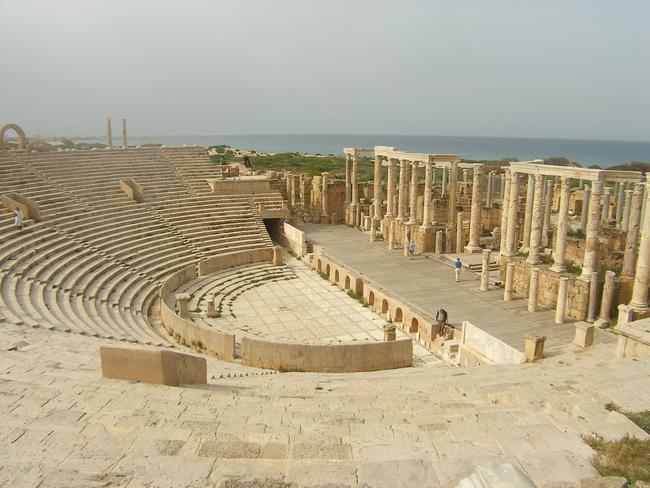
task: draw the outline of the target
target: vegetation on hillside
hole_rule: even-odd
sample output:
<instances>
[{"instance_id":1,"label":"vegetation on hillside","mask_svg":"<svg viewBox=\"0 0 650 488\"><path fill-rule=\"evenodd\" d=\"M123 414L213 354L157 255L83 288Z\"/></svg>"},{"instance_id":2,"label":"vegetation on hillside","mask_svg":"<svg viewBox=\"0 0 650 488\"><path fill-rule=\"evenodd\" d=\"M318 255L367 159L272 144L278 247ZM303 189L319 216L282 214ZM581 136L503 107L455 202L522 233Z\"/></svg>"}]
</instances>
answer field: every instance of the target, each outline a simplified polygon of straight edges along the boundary
<instances>
[{"instance_id":1,"label":"vegetation on hillside","mask_svg":"<svg viewBox=\"0 0 650 488\"><path fill-rule=\"evenodd\" d=\"M272 155L262 155L252 154L250 158L253 168L262 170L291 171L295 173L307 173L315 175L328 171L337 177L345 178L345 158L332 155L325 156L317 155L306 155L298 153L279 153ZM358 166L359 181L367 181L372 179L374 170L374 162L369 159L359 159Z\"/></svg>"}]
</instances>

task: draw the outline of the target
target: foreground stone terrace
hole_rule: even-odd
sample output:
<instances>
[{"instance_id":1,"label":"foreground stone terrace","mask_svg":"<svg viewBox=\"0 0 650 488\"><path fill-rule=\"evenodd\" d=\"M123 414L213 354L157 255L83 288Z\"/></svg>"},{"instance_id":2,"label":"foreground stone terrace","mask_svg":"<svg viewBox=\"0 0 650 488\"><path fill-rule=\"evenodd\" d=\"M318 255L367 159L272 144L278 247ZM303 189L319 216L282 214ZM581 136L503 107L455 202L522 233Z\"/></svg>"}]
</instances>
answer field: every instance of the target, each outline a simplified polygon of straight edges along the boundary
<instances>
[{"instance_id":1,"label":"foreground stone terrace","mask_svg":"<svg viewBox=\"0 0 650 488\"><path fill-rule=\"evenodd\" d=\"M650 360L613 359L613 353L602 345L580 353L567 347L558 356L543 363L511 366L413 368L362 374L338 374L272 373L208 359L209 386L201 388L174 388L107 380L100 378L98 347L106 340L4 324L0 344L0 405L3 421L0 425L0 486L72 486L373 487L451 487L481 464L491 461L510 462L522 469L539 487L596 475L588 460L593 453L579 436L593 431L614 439L628 433L644 438L648 436L622 415L604 410L605 403L613 401L630 410L650 409L648 368Z\"/></svg>"}]
</instances>

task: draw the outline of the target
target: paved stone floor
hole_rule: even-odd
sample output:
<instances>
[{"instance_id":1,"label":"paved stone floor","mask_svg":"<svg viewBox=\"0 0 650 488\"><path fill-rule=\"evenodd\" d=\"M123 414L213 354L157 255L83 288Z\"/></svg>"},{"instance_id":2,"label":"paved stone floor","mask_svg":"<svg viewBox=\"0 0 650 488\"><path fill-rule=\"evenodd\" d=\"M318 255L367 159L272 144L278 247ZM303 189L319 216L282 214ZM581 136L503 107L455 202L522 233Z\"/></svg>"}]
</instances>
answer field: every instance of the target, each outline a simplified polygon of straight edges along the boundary
<instances>
[{"instance_id":1,"label":"paved stone floor","mask_svg":"<svg viewBox=\"0 0 650 488\"><path fill-rule=\"evenodd\" d=\"M430 254L417 256L411 261L404 257L402 249L389 251L385 241L369 242L367 234L343 225L324 225L306 224L301 227L306 232L308 240L321 245L328 255L433 317L439 308L443 308L448 312L450 324L460 327L464 319L523 352L525 334L534 333L548 336L544 349L550 354L557 348L573 341L575 330L573 323L553 324L554 310L544 310L534 313L527 312L527 301L520 296L509 302L504 302L502 289L494 287L487 292L479 292L479 276L468 270L463 270L460 283L455 283L454 272L451 265ZM613 334L597 330L595 341L614 345L616 340Z\"/></svg>"},{"instance_id":2,"label":"paved stone floor","mask_svg":"<svg viewBox=\"0 0 650 488\"><path fill-rule=\"evenodd\" d=\"M628 433L647 439L647 435L621 414L605 410L604 405L611 400L630 410L650 409L650 360L614 360L602 344L585 351L566 348L561 355L535 364L456 368L444 366L351 374L272 373L208 359L209 384L203 387L177 388L101 379L98 349L104 341L91 337L16 326L0 323L0 487L178 487L183 486L233 488L452 488L483 462L509 462L518 467L540 487L597 475L588 460L594 453L581 439L581 434L596 432L613 439Z\"/></svg>"}]
</instances>

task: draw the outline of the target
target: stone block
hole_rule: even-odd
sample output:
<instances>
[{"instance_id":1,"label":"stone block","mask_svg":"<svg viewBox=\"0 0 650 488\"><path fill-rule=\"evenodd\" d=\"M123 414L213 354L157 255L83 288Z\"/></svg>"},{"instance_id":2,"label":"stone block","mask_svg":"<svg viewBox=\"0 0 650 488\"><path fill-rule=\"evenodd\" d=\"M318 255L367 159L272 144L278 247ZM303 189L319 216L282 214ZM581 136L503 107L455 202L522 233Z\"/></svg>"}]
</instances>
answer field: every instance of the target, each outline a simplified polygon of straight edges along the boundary
<instances>
[{"instance_id":1,"label":"stone block","mask_svg":"<svg viewBox=\"0 0 650 488\"><path fill-rule=\"evenodd\" d=\"M102 345L100 349L102 376L106 378L126 380L135 380L146 383L159 384L170 386L176 386L180 384L207 384L207 366L204 358L178 352L158 349L123 345Z\"/></svg>"},{"instance_id":2,"label":"stone block","mask_svg":"<svg viewBox=\"0 0 650 488\"><path fill-rule=\"evenodd\" d=\"M590 324L586 322L578 322L575 326L575 331L574 344L580 347L585 348L593 346L594 334L594 325Z\"/></svg>"},{"instance_id":3,"label":"stone block","mask_svg":"<svg viewBox=\"0 0 650 488\"><path fill-rule=\"evenodd\" d=\"M383 329L384 331L384 340L385 342L394 341L396 340L396 329L395 325L385 325Z\"/></svg>"},{"instance_id":4,"label":"stone block","mask_svg":"<svg viewBox=\"0 0 650 488\"><path fill-rule=\"evenodd\" d=\"M547 336L527 335L525 339L525 356L526 360L530 362L538 360L544 358L544 344Z\"/></svg>"}]
</instances>

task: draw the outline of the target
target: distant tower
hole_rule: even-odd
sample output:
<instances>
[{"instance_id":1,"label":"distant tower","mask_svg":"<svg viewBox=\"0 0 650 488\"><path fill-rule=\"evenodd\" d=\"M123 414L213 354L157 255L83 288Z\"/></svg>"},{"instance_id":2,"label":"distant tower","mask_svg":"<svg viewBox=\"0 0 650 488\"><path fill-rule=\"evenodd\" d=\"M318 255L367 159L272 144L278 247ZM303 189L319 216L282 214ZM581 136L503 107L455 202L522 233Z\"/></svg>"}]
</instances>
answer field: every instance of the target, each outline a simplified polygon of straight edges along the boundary
<instances>
[{"instance_id":1,"label":"distant tower","mask_svg":"<svg viewBox=\"0 0 650 488\"><path fill-rule=\"evenodd\" d=\"M122 127L122 134L123 144L123 148L126 148L127 146L127 132L126 119L124 118L123 117L121 121Z\"/></svg>"},{"instance_id":2,"label":"distant tower","mask_svg":"<svg viewBox=\"0 0 650 488\"><path fill-rule=\"evenodd\" d=\"M106 144L108 148L112 148L112 131L111 120L112 119L108 118L107 121Z\"/></svg>"}]
</instances>

